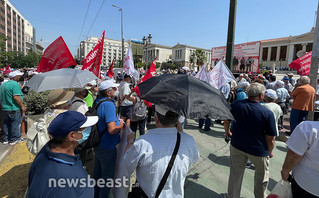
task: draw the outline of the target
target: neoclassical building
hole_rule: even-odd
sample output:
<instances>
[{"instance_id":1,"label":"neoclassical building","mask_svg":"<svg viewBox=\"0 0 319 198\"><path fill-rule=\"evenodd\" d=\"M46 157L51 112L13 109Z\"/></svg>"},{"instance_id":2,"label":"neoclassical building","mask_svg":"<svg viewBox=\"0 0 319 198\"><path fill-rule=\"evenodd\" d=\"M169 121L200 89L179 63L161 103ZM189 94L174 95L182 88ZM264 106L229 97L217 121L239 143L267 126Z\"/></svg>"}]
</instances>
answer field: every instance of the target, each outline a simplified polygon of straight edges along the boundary
<instances>
[{"instance_id":1,"label":"neoclassical building","mask_svg":"<svg viewBox=\"0 0 319 198\"><path fill-rule=\"evenodd\" d=\"M300 35L273 39L263 40L261 41L260 58L260 62L262 66L267 67L272 67L274 63L277 68L286 68L294 60L306 53L312 51L313 42L314 34L314 28L312 28L311 31Z\"/></svg>"}]
</instances>

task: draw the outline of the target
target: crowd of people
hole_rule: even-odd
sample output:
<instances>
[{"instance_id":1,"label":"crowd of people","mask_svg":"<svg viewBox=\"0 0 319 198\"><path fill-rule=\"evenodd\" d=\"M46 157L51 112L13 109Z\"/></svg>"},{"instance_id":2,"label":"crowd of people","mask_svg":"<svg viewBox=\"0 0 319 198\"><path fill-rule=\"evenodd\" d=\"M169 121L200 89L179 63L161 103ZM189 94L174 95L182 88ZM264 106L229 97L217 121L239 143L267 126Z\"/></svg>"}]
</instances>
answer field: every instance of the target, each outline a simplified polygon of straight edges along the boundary
<instances>
[{"instance_id":1,"label":"crowd of people","mask_svg":"<svg viewBox=\"0 0 319 198\"><path fill-rule=\"evenodd\" d=\"M106 79L98 84L95 80L88 83L83 88L63 89L50 90L47 103L49 108L44 112L43 129L48 135L48 142L32 152L36 155L29 172L28 191L28 197L108 197L114 185L97 185L98 181L115 180L116 164L118 153L117 146L121 140L121 131L128 126L132 131L127 137L124 159L129 175L136 171L136 182L128 196L133 197L184 197L184 184L189 167L198 161L200 155L193 137L183 132L185 119L171 110L163 108L159 104L149 108L132 89L132 83L136 84L130 75L119 73L114 79ZM280 79L270 72L254 75L250 73L242 73L234 81L224 84L220 89L221 93L230 104L232 114L235 120L215 120L216 124L224 122L225 136L230 141L230 171L228 185L227 197L240 197L242 182L246 166L255 166L254 197L266 197L266 191L269 180L269 166L273 153L275 138L284 127L284 121L283 116L290 113L290 131L286 133L289 137L287 144L289 148L281 173L283 181L287 181L291 170L293 175L292 186L294 197L319 197L319 192L315 185L319 182L319 159L317 153L319 144L317 130L319 126L316 122L305 121L308 112L314 110L314 102L319 94L315 89L311 87L309 77L303 76L295 82L292 72ZM26 70L21 71L15 70L4 75L0 88L1 106L3 125L2 143L13 145L27 140L21 137L20 126L23 114L27 108L23 103L23 91L26 80L36 73ZM211 118L207 116L199 119L199 129L205 125L204 131L209 131L213 124ZM95 145L88 148L82 146L96 132L98 137ZM69 187L66 182L59 182L62 178L79 179L80 183ZM167 70L160 73L179 73L196 76L194 71L180 70L176 71ZM147 123L151 122L152 110L154 113L155 129L146 130ZM136 132L139 131L140 137L136 139ZM96 185L90 185L94 179Z\"/></svg>"}]
</instances>

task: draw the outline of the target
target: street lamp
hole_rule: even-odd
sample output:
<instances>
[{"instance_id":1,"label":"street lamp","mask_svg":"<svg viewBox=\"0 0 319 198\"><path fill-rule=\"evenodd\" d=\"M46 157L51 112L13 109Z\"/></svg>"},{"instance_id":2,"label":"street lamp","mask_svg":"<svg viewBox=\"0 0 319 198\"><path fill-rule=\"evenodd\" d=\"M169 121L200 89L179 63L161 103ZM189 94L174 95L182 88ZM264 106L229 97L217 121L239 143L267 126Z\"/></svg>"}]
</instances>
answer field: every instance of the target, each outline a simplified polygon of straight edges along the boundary
<instances>
[{"instance_id":1,"label":"street lamp","mask_svg":"<svg viewBox=\"0 0 319 198\"><path fill-rule=\"evenodd\" d=\"M120 9L118 11L122 12L121 13L121 32L122 46L122 68L124 65L124 46L123 31L123 21L122 8L119 7L115 5L111 5L114 7Z\"/></svg>"}]
</instances>

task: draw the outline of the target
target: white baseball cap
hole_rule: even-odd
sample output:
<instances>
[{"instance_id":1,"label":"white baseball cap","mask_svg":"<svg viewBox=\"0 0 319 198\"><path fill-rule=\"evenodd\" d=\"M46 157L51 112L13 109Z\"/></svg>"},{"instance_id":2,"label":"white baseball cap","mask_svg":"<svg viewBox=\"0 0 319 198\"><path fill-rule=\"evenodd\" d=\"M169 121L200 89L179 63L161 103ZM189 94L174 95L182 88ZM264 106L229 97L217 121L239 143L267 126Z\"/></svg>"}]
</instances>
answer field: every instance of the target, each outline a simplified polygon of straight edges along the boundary
<instances>
[{"instance_id":1,"label":"white baseball cap","mask_svg":"<svg viewBox=\"0 0 319 198\"><path fill-rule=\"evenodd\" d=\"M100 91L102 91L112 87L117 87L115 83L114 84L113 79L109 79L111 80L106 80L100 83L99 88Z\"/></svg>"},{"instance_id":2,"label":"white baseball cap","mask_svg":"<svg viewBox=\"0 0 319 198\"><path fill-rule=\"evenodd\" d=\"M10 72L8 76L10 77L8 78L14 78L16 76L21 76L25 73L23 73L18 70L15 71L11 72Z\"/></svg>"}]
</instances>

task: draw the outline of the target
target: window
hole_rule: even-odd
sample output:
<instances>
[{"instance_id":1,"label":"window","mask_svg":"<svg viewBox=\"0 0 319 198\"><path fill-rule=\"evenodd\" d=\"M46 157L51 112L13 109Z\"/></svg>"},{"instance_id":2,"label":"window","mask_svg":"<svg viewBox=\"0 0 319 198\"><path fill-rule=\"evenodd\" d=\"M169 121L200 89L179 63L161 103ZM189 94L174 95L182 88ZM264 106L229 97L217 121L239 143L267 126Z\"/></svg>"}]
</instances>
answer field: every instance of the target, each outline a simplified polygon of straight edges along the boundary
<instances>
[{"instance_id":1,"label":"window","mask_svg":"<svg viewBox=\"0 0 319 198\"><path fill-rule=\"evenodd\" d=\"M277 47L271 47L271 54L270 61L276 61Z\"/></svg>"},{"instance_id":2,"label":"window","mask_svg":"<svg viewBox=\"0 0 319 198\"><path fill-rule=\"evenodd\" d=\"M281 46L280 51L280 60L282 61L286 61L287 46Z\"/></svg>"},{"instance_id":3,"label":"window","mask_svg":"<svg viewBox=\"0 0 319 198\"><path fill-rule=\"evenodd\" d=\"M268 53L268 47L266 47L262 49L262 59L263 61L267 61Z\"/></svg>"}]
</instances>

